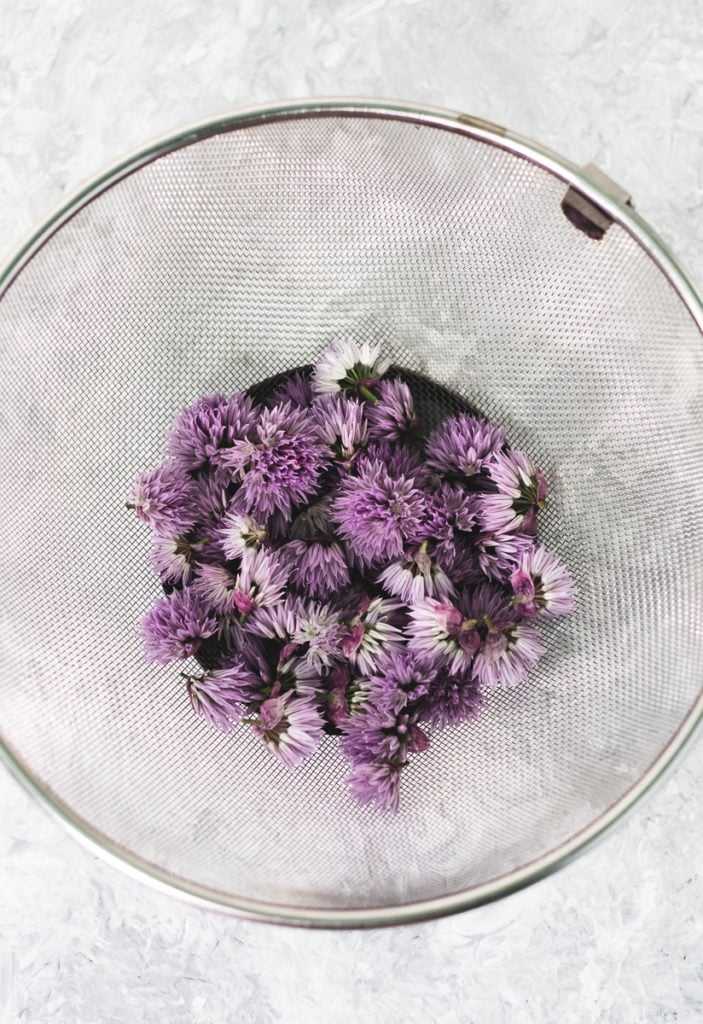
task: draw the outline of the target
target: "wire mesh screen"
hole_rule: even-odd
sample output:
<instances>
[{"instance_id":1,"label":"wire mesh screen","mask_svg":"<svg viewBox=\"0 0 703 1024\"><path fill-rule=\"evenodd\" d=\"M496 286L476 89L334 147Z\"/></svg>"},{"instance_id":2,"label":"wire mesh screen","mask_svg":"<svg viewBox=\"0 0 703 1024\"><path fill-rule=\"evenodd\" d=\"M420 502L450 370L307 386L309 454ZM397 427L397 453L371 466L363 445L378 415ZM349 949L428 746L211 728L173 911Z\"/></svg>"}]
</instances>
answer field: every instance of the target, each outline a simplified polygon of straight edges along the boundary
<instances>
[{"instance_id":1,"label":"wire mesh screen","mask_svg":"<svg viewBox=\"0 0 703 1024\"><path fill-rule=\"evenodd\" d=\"M679 297L641 245L615 223L599 242L574 229L560 209L565 183L525 158L438 127L360 116L299 117L224 132L156 159L101 193L51 237L0 300L1 452L4 521L0 542L3 737L49 791L116 843L178 877L239 897L303 908L389 907L466 890L524 866L589 825L634 784L671 738L697 696L701 685L703 578L703 439L701 336ZM345 334L380 342L394 362L449 387L480 412L506 425L510 443L531 452L551 483L551 501L541 518L541 536L569 568L578 587L576 612L546 630L546 654L524 686L490 694L479 720L432 737L431 748L404 773L400 814L394 818L354 803L344 786L345 763L331 735L315 757L290 773L245 730L222 736L192 715L177 667L158 668L145 662L135 627L161 588L148 569L148 534L123 507L134 474L159 460L166 429L179 408L206 391L243 389L285 369L312 362L331 340Z\"/></svg>"}]
</instances>

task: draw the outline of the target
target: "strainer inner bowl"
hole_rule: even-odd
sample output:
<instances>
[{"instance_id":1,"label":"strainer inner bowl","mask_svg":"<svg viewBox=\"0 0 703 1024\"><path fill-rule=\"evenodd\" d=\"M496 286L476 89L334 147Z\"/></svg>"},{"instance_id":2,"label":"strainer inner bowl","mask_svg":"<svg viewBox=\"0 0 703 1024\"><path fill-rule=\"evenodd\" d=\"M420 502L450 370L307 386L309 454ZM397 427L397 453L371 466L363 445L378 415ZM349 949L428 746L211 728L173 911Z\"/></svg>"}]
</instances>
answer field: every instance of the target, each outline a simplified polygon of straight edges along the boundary
<instances>
[{"instance_id":1,"label":"strainer inner bowl","mask_svg":"<svg viewBox=\"0 0 703 1024\"><path fill-rule=\"evenodd\" d=\"M15 276L0 302L0 361L4 392L0 458L4 495L0 704L3 741L48 796L114 846L182 886L214 890L224 902L291 908L300 917L325 909L342 914L467 894L557 851L623 799L673 738L701 692L703 585L702 337L685 303L638 239L616 221L599 242L578 231L560 210L566 182L526 156L423 120L330 111L233 125L157 156L81 203ZM135 627L161 588L148 571L148 537L122 504L134 474L158 461L167 427L180 407L210 390L237 390L314 359L331 340L344 334L380 343L394 363L432 379L507 428L510 443L531 453L550 481L552 501L541 517L541 538L569 568L578 589L576 612L545 630L547 652L524 686L490 694L479 720L433 736L430 749L404 775L400 814L394 818L355 804L344 786L346 765L331 735L315 757L290 773L244 730L223 737L192 716L177 668L146 664Z\"/></svg>"}]
</instances>

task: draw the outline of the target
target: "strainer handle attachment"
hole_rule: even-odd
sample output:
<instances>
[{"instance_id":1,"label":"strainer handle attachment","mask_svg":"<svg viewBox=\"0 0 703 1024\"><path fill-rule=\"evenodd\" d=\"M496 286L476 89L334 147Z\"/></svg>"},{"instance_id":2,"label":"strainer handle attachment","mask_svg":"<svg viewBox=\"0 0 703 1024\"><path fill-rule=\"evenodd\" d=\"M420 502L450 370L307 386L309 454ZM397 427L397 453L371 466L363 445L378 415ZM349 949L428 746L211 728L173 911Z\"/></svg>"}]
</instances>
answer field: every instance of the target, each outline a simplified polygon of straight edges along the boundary
<instances>
[{"instance_id":1,"label":"strainer handle attachment","mask_svg":"<svg viewBox=\"0 0 703 1024\"><path fill-rule=\"evenodd\" d=\"M567 191L561 203L562 210L567 218L576 228L595 240L600 240L613 222L612 217L595 204L591 199L587 198L572 185ZM630 194L592 163L582 167L582 173L588 181L620 205L633 206Z\"/></svg>"}]
</instances>

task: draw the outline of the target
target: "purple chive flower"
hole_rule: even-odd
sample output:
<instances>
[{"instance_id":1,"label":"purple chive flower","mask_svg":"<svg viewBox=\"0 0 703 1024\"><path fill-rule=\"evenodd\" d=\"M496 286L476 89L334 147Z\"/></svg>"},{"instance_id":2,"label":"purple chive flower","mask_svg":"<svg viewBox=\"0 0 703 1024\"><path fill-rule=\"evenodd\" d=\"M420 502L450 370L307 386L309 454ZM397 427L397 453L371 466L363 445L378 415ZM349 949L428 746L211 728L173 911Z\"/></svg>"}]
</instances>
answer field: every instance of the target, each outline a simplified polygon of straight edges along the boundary
<instances>
[{"instance_id":1,"label":"purple chive flower","mask_svg":"<svg viewBox=\"0 0 703 1024\"><path fill-rule=\"evenodd\" d=\"M192 589L200 595L204 603L216 613L221 616L230 616L239 611L239 604L237 595L238 573L221 564L204 564L199 567L197 576L192 585Z\"/></svg>"},{"instance_id":2,"label":"purple chive flower","mask_svg":"<svg viewBox=\"0 0 703 1024\"><path fill-rule=\"evenodd\" d=\"M453 604L428 598L410 609L410 621L408 627L409 638L408 643L410 648L420 656L429 660L438 668L446 666L449 672L456 673L468 669L480 644L480 637L474 620L466 618Z\"/></svg>"},{"instance_id":3,"label":"purple chive flower","mask_svg":"<svg viewBox=\"0 0 703 1024\"><path fill-rule=\"evenodd\" d=\"M515 568L510 577L510 583L513 593L512 604L523 618L536 618L537 610L534 600L535 594L535 585L532 576L522 568Z\"/></svg>"},{"instance_id":4,"label":"purple chive flower","mask_svg":"<svg viewBox=\"0 0 703 1024\"><path fill-rule=\"evenodd\" d=\"M358 467L358 476L344 478L332 507L333 519L338 523L340 535L348 542L361 564L366 565L388 560L402 555L405 544L416 528L416 524L424 516L424 497L412 481L402 477L393 479L381 462L373 461Z\"/></svg>"},{"instance_id":5,"label":"purple chive flower","mask_svg":"<svg viewBox=\"0 0 703 1024\"><path fill-rule=\"evenodd\" d=\"M331 666L335 660L341 658L343 641L347 631L342 624L339 615L326 604L320 604L309 602L300 602L294 633L291 637L291 643L302 660L313 669L318 671Z\"/></svg>"},{"instance_id":6,"label":"purple chive flower","mask_svg":"<svg viewBox=\"0 0 703 1024\"><path fill-rule=\"evenodd\" d=\"M252 724L253 731L260 736L270 751L289 768L293 768L302 760L314 752L322 738L323 724L320 713L313 699L309 697L295 697L291 691L281 695L270 697L259 706L257 719Z\"/></svg>"},{"instance_id":7,"label":"purple chive flower","mask_svg":"<svg viewBox=\"0 0 703 1024\"><path fill-rule=\"evenodd\" d=\"M190 588L183 590L174 590L170 595L158 599L143 620L140 630L147 657L158 664L166 664L173 660L187 658L196 653L204 639L213 635L217 629L217 619L198 594Z\"/></svg>"},{"instance_id":8,"label":"purple chive flower","mask_svg":"<svg viewBox=\"0 0 703 1024\"><path fill-rule=\"evenodd\" d=\"M454 556L455 548L454 516L441 494L432 492L425 492L425 513L411 538L413 543L421 543L429 539L433 540L433 548L447 555L450 560Z\"/></svg>"},{"instance_id":9,"label":"purple chive flower","mask_svg":"<svg viewBox=\"0 0 703 1024\"><path fill-rule=\"evenodd\" d=\"M455 591L454 585L442 568L432 558L427 552L428 542L424 541L420 546L407 549L402 558L389 563L378 577L378 581L387 592L408 604L421 602L426 596L444 600L454 595Z\"/></svg>"},{"instance_id":10,"label":"purple chive flower","mask_svg":"<svg viewBox=\"0 0 703 1024\"><path fill-rule=\"evenodd\" d=\"M299 408L307 408L313 402L314 394L310 378L307 373L297 371L289 376L273 393L267 404L274 406L288 402L293 406Z\"/></svg>"},{"instance_id":11,"label":"purple chive flower","mask_svg":"<svg viewBox=\"0 0 703 1024\"><path fill-rule=\"evenodd\" d=\"M347 632L341 621L339 613L326 604L311 602L288 595L281 603L273 607L255 609L247 623L247 631L264 639L280 641L284 645L282 657L294 656L313 673L319 673L332 665L335 660L342 657L342 644Z\"/></svg>"},{"instance_id":12,"label":"purple chive flower","mask_svg":"<svg viewBox=\"0 0 703 1024\"><path fill-rule=\"evenodd\" d=\"M483 583L475 589L462 591L454 602L440 602L429 599L410 608L409 646L422 657L432 661L438 668L445 668L451 674L458 674L469 669L488 625L497 621L515 621L515 616L511 615L508 601L502 591Z\"/></svg>"},{"instance_id":13,"label":"purple chive flower","mask_svg":"<svg viewBox=\"0 0 703 1024\"><path fill-rule=\"evenodd\" d=\"M210 677L215 685L227 694L228 700L234 706L246 706L264 699L270 695L273 683L269 666L266 660L258 649L250 644L245 646L243 651L232 654L222 668L212 673Z\"/></svg>"},{"instance_id":14,"label":"purple chive flower","mask_svg":"<svg viewBox=\"0 0 703 1024\"><path fill-rule=\"evenodd\" d=\"M393 443L386 441L370 442L366 449L358 455L358 467L360 472L362 467L375 462L382 463L391 477L395 479L401 477L414 480L416 486L423 487L429 484L431 475L420 452L402 443Z\"/></svg>"},{"instance_id":15,"label":"purple chive flower","mask_svg":"<svg viewBox=\"0 0 703 1024\"><path fill-rule=\"evenodd\" d=\"M478 557L473 545L457 537L452 551L448 545L439 545L434 553L434 557L436 561L450 578L456 587L475 586L486 581L486 577L481 568Z\"/></svg>"},{"instance_id":16,"label":"purple chive flower","mask_svg":"<svg viewBox=\"0 0 703 1024\"><path fill-rule=\"evenodd\" d=\"M327 718L333 726L342 729L350 716L359 712L368 696L363 684L364 680L353 676L346 664L337 664L332 669L328 677L327 701L326 710Z\"/></svg>"},{"instance_id":17,"label":"purple chive flower","mask_svg":"<svg viewBox=\"0 0 703 1024\"><path fill-rule=\"evenodd\" d=\"M532 538L524 534L506 531L500 532L481 532L474 538L474 545L480 567L485 576L493 580L504 582L508 579L523 556L532 549L534 543Z\"/></svg>"},{"instance_id":18,"label":"purple chive flower","mask_svg":"<svg viewBox=\"0 0 703 1024\"><path fill-rule=\"evenodd\" d=\"M233 509L224 516L218 531L217 537L226 558L231 560L241 558L246 551L258 550L267 540L266 527L251 516Z\"/></svg>"},{"instance_id":19,"label":"purple chive flower","mask_svg":"<svg viewBox=\"0 0 703 1024\"><path fill-rule=\"evenodd\" d=\"M175 420L168 437L168 451L186 471L195 471L220 464L222 452L230 448L234 441L244 441L251 434L259 414L251 398L243 393L234 394L228 397L218 393L200 397L191 405L181 410Z\"/></svg>"},{"instance_id":20,"label":"purple chive flower","mask_svg":"<svg viewBox=\"0 0 703 1024\"><path fill-rule=\"evenodd\" d=\"M286 542L290 537L290 533L291 523L289 517L280 511L275 511L267 520L266 527L268 539L273 546L276 547Z\"/></svg>"},{"instance_id":21,"label":"purple chive flower","mask_svg":"<svg viewBox=\"0 0 703 1024\"><path fill-rule=\"evenodd\" d=\"M240 694L239 698L243 703L254 705L272 696L277 696L282 692L296 691L304 695L314 695L320 684L319 674L301 659L282 653L276 664L272 664L270 653L265 657L252 637L246 637L241 646L241 653L233 656L226 667L221 670L232 678Z\"/></svg>"},{"instance_id":22,"label":"purple chive flower","mask_svg":"<svg viewBox=\"0 0 703 1024\"><path fill-rule=\"evenodd\" d=\"M226 664L233 657L242 651L245 640L242 625L239 621L238 615L219 616L216 636L217 644L218 665Z\"/></svg>"},{"instance_id":23,"label":"purple chive flower","mask_svg":"<svg viewBox=\"0 0 703 1024\"><path fill-rule=\"evenodd\" d=\"M412 541L419 544L424 541L430 541L437 561L446 571L450 571L457 551L468 539L469 535L476 525L475 496L467 493L462 487L443 483L436 491L424 491L425 505L425 515L418 525Z\"/></svg>"},{"instance_id":24,"label":"purple chive flower","mask_svg":"<svg viewBox=\"0 0 703 1024\"><path fill-rule=\"evenodd\" d=\"M369 676L364 686L365 697L375 706L389 708L397 714L408 705L415 704L430 693L437 674L436 670L419 658L415 652L405 648L395 648L379 655L374 673Z\"/></svg>"},{"instance_id":25,"label":"purple chive flower","mask_svg":"<svg viewBox=\"0 0 703 1024\"><path fill-rule=\"evenodd\" d=\"M331 596L350 583L349 568L342 549L335 541L308 542L301 540L292 540L279 550L280 555L290 569L290 581L302 594L320 598Z\"/></svg>"},{"instance_id":26,"label":"purple chive flower","mask_svg":"<svg viewBox=\"0 0 703 1024\"><path fill-rule=\"evenodd\" d=\"M309 500L317 489L321 471L329 462L329 452L317 437L316 428L307 411L287 403L263 411L250 440L236 442L221 455L221 462L242 480L237 499L242 510L252 515L267 516L277 510L290 517L293 505Z\"/></svg>"},{"instance_id":27,"label":"purple chive flower","mask_svg":"<svg viewBox=\"0 0 703 1024\"><path fill-rule=\"evenodd\" d=\"M194 499L194 487L192 482L173 462L162 462L153 469L143 473L137 478L131 490L127 507L134 510L139 520L148 525L159 535L171 536L188 532L195 522Z\"/></svg>"},{"instance_id":28,"label":"purple chive flower","mask_svg":"<svg viewBox=\"0 0 703 1024\"><path fill-rule=\"evenodd\" d=\"M505 434L503 429L482 418L467 413L463 413L447 420L431 434L426 444L428 465L440 473L455 477L470 479L480 472L483 467L491 461L505 443Z\"/></svg>"},{"instance_id":29,"label":"purple chive flower","mask_svg":"<svg viewBox=\"0 0 703 1024\"><path fill-rule=\"evenodd\" d=\"M255 608L246 622L246 631L251 634L269 640L276 640L286 644L290 642L296 630L299 617L302 613L301 609L302 599L287 593L282 600L274 605Z\"/></svg>"},{"instance_id":30,"label":"purple chive flower","mask_svg":"<svg viewBox=\"0 0 703 1024\"><path fill-rule=\"evenodd\" d=\"M399 789L401 765L389 762L361 762L353 767L347 780L352 796L361 804L373 803L380 809L389 811L394 814L398 812L399 806Z\"/></svg>"},{"instance_id":31,"label":"purple chive flower","mask_svg":"<svg viewBox=\"0 0 703 1024\"><path fill-rule=\"evenodd\" d=\"M403 607L400 602L379 598L371 600L367 599L363 601L356 614L348 623L348 630L342 642L342 653L348 658L351 665L362 674L371 674L375 669L378 656L403 646L402 632L392 621L398 611Z\"/></svg>"},{"instance_id":32,"label":"purple chive flower","mask_svg":"<svg viewBox=\"0 0 703 1024\"><path fill-rule=\"evenodd\" d=\"M494 625L490 627L474 659L473 672L477 681L482 685L492 687L513 687L523 680L526 675L544 652L544 648L535 629L530 624L514 624Z\"/></svg>"},{"instance_id":33,"label":"purple chive flower","mask_svg":"<svg viewBox=\"0 0 703 1024\"><path fill-rule=\"evenodd\" d=\"M438 673L428 694L422 702L420 714L423 720L434 727L454 726L470 720L477 716L483 704L483 698L478 682L473 678L472 669L467 669L455 676L442 671Z\"/></svg>"},{"instance_id":34,"label":"purple chive flower","mask_svg":"<svg viewBox=\"0 0 703 1024\"><path fill-rule=\"evenodd\" d=\"M302 696L316 697L323 685L320 673L326 671L312 665L305 657L298 657L294 655L288 655L284 648L276 669L276 679L284 692L293 691Z\"/></svg>"},{"instance_id":35,"label":"purple chive flower","mask_svg":"<svg viewBox=\"0 0 703 1024\"><path fill-rule=\"evenodd\" d=\"M364 406L357 400L342 394L328 394L317 399L312 408L312 414L321 442L330 449L334 461L348 468L352 465L359 451L366 446L368 439L368 427Z\"/></svg>"},{"instance_id":36,"label":"purple chive flower","mask_svg":"<svg viewBox=\"0 0 703 1024\"><path fill-rule=\"evenodd\" d=\"M539 545L524 552L510 577L510 582L513 593L513 604L519 615L525 618L533 618L540 613L546 620L570 613L574 606L574 586L566 570L555 555Z\"/></svg>"},{"instance_id":37,"label":"purple chive flower","mask_svg":"<svg viewBox=\"0 0 703 1024\"><path fill-rule=\"evenodd\" d=\"M383 380L379 387L379 396L377 405L370 405L367 411L369 426L369 435L372 439L392 441L416 430L419 426L419 419L415 412L413 398L409 388L402 380Z\"/></svg>"},{"instance_id":38,"label":"purple chive flower","mask_svg":"<svg viewBox=\"0 0 703 1024\"><path fill-rule=\"evenodd\" d=\"M232 474L218 467L197 477L193 482L193 499L196 521L209 528L215 528L228 510L237 485L232 479Z\"/></svg>"},{"instance_id":39,"label":"purple chive flower","mask_svg":"<svg viewBox=\"0 0 703 1024\"><path fill-rule=\"evenodd\" d=\"M288 576L288 569L274 553L262 549L255 552L248 551L244 554L239 572L234 582L232 598L237 610L243 615L248 615L256 608L274 605L281 601Z\"/></svg>"},{"instance_id":40,"label":"purple chive flower","mask_svg":"<svg viewBox=\"0 0 703 1024\"><path fill-rule=\"evenodd\" d=\"M497 532L516 531L532 534L536 531L536 518L538 510L546 503L547 485L545 477L525 453L514 450L497 453L487 468L488 475L497 489L497 493L485 493L478 497L479 516L484 530Z\"/></svg>"},{"instance_id":41,"label":"purple chive flower","mask_svg":"<svg viewBox=\"0 0 703 1024\"><path fill-rule=\"evenodd\" d=\"M332 344L316 362L313 372L313 389L317 394L333 393L341 390L351 393L356 393L374 401L377 401L370 388L377 384L390 367L390 362L381 356L379 347L366 342L358 343L351 338L346 338Z\"/></svg>"},{"instance_id":42,"label":"purple chive flower","mask_svg":"<svg viewBox=\"0 0 703 1024\"><path fill-rule=\"evenodd\" d=\"M203 541L190 541L186 536L163 537L156 534L153 539L150 554L150 562L153 570L164 583L176 583L188 584L192 577L198 557L205 545Z\"/></svg>"},{"instance_id":43,"label":"purple chive flower","mask_svg":"<svg viewBox=\"0 0 703 1024\"><path fill-rule=\"evenodd\" d=\"M230 731L241 717L241 710L239 692L227 675L218 672L212 674L186 677L187 692L191 706L195 714L203 718L212 726L224 732Z\"/></svg>"},{"instance_id":44,"label":"purple chive flower","mask_svg":"<svg viewBox=\"0 0 703 1024\"><path fill-rule=\"evenodd\" d=\"M417 724L417 715L404 710L396 712L389 707L379 707L367 702L359 713L350 716L344 726L344 736L341 741L341 748L344 754L352 763L382 761L396 761L402 764L407 760L408 754L424 752L429 745L429 740Z\"/></svg>"}]
</instances>

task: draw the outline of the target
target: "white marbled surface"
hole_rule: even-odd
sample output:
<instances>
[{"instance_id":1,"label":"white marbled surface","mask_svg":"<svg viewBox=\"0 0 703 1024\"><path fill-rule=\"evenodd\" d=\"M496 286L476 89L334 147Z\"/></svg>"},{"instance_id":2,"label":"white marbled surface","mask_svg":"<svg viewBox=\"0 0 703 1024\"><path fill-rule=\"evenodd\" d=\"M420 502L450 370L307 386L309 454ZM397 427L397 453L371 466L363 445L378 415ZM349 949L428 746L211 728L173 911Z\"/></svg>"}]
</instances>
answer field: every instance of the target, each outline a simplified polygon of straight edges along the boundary
<instances>
[{"instance_id":1,"label":"white marbled surface","mask_svg":"<svg viewBox=\"0 0 703 1024\"><path fill-rule=\"evenodd\" d=\"M297 4L184 0L4 0L0 16L0 248L10 250L68 191L125 152L184 124L254 102L317 95L377 95L454 107L507 125L582 162L593 161L632 192L639 210L673 248L700 286L703 276L703 6L699 0L642 0L521 3L517 0L299 0ZM0 775L0 1021L86 1024L217 1024L221 1022L441 1022L445 1024L640 1024L703 1021L703 819L699 799L703 778L703 747L699 742L651 796L607 840L555 876L496 905L443 921L376 932L330 933L277 929L194 910L135 882L85 852L28 799L6 772Z\"/></svg>"}]
</instances>

